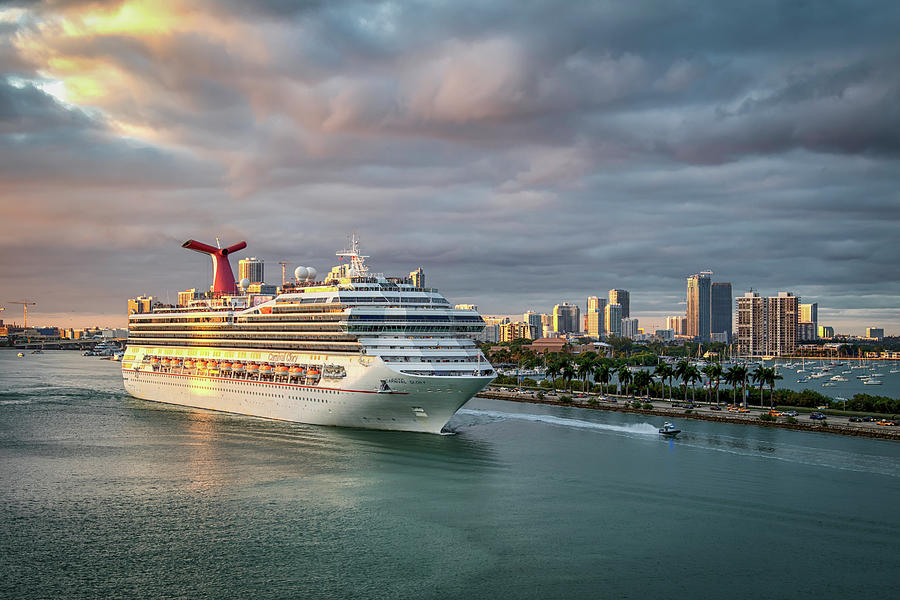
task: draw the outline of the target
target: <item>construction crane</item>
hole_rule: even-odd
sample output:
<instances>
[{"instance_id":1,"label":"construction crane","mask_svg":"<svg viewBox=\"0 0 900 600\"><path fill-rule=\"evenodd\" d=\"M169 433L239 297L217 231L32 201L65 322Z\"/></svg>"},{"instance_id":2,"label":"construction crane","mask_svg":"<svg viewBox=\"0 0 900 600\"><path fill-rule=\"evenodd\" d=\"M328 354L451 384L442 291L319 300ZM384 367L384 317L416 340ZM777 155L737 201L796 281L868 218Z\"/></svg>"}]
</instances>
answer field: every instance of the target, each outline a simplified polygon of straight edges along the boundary
<instances>
[{"instance_id":1,"label":"construction crane","mask_svg":"<svg viewBox=\"0 0 900 600\"><path fill-rule=\"evenodd\" d=\"M289 262L284 262L282 261L277 264L281 265L282 271L282 285L284 286L286 282L286 275L285 268L287 265L291 265L295 263Z\"/></svg>"},{"instance_id":2,"label":"construction crane","mask_svg":"<svg viewBox=\"0 0 900 600\"><path fill-rule=\"evenodd\" d=\"M35 302L21 301L9 301L6 303L13 304L19 304L23 305L24 315L24 328L27 329L27 306L32 305L33 307L36 303Z\"/></svg>"}]
</instances>

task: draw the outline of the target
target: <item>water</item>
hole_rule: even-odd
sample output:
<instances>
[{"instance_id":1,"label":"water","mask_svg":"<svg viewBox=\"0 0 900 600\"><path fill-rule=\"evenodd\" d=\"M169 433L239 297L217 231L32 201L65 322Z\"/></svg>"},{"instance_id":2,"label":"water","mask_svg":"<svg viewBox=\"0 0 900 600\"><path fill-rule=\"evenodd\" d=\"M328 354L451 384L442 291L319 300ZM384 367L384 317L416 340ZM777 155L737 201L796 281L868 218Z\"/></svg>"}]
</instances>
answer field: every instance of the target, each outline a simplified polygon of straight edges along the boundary
<instances>
[{"instance_id":1,"label":"water","mask_svg":"<svg viewBox=\"0 0 900 600\"><path fill-rule=\"evenodd\" d=\"M58 351L17 359L14 352L0 350L0 597L246 598L581 598L718 597L741 598L895 598L900 562L900 445L896 442L698 421L675 421L685 432L674 441L654 433L660 423L640 415L484 400L472 400L451 421L455 435L442 436L325 428L205 412L135 400L123 394L117 364Z\"/></svg>"}]
</instances>

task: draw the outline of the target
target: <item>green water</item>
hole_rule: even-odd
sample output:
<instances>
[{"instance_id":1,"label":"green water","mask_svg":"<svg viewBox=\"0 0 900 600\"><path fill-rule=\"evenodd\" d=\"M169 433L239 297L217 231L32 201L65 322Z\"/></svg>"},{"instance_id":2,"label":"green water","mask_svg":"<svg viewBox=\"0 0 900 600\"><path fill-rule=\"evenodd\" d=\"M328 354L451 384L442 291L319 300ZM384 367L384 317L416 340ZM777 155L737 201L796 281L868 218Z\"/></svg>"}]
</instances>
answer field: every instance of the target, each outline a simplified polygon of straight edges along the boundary
<instances>
[{"instance_id":1,"label":"green water","mask_svg":"<svg viewBox=\"0 0 900 600\"><path fill-rule=\"evenodd\" d=\"M450 422L456 434L444 436L322 428L191 410L132 399L123 393L117 364L58 351L17 359L12 351L0 351L0 596L16 598L894 598L900 583L900 445L896 442L695 421L676 422L686 431L674 442L656 435L657 419L628 414L482 400L472 401Z\"/></svg>"}]
</instances>

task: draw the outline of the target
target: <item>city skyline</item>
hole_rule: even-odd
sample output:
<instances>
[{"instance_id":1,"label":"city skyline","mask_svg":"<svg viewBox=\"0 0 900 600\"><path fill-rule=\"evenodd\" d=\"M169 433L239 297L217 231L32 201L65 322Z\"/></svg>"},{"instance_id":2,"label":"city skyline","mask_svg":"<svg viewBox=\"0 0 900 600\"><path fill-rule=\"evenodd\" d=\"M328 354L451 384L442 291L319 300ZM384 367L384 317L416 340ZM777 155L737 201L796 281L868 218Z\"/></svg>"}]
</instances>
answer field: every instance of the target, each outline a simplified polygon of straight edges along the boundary
<instances>
[{"instance_id":1,"label":"city skyline","mask_svg":"<svg viewBox=\"0 0 900 600\"><path fill-rule=\"evenodd\" d=\"M900 270L894 258L900 213L900 127L895 106L900 87L897 3L805 5L650 1L639 5L460 2L434 6L360 3L122 1L107 3L7 2L0 11L0 211L7 226L0 242L1 319L21 322L21 307L8 302L29 300L29 324L76 326L124 324L126 299L148 294L174 302L179 291L209 286L209 259L181 249L185 239L248 243L246 254L269 262L268 283L280 283L279 260L329 271L350 232L359 232L372 269L402 276L422 266L432 284L454 302L478 304L483 313L545 312L564 300L577 305L609 288L630 290L630 315L651 327L684 310L684 278L707 269L731 284L735 299L751 288L767 296L788 290L819 306L818 323L853 335L875 326L900 335Z\"/></svg>"}]
</instances>

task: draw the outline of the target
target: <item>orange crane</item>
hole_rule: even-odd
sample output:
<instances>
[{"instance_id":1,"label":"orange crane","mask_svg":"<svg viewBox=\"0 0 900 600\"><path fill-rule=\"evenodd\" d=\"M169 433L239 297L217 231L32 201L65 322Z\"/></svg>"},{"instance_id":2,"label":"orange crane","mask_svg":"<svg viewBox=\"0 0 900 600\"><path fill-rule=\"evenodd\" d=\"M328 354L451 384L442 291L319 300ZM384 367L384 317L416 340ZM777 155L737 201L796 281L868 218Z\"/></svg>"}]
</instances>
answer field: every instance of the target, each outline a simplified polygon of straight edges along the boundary
<instances>
[{"instance_id":1,"label":"orange crane","mask_svg":"<svg viewBox=\"0 0 900 600\"><path fill-rule=\"evenodd\" d=\"M33 307L36 303L35 302L21 301L9 301L6 303L13 304L19 304L23 305L24 315L24 328L27 329L27 306L32 305Z\"/></svg>"},{"instance_id":2,"label":"orange crane","mask_svg":"<svg viewBox=\"0 0 900 600\"><path fill-rule=\"evenodd\" d=\"M284 262L282 261L277 264L281 265L282 271L282 285L284 286L286 282L286 277L285 268L287 265L291 265L295 263L289 262Z\"/></svg>"}]
</instances>

